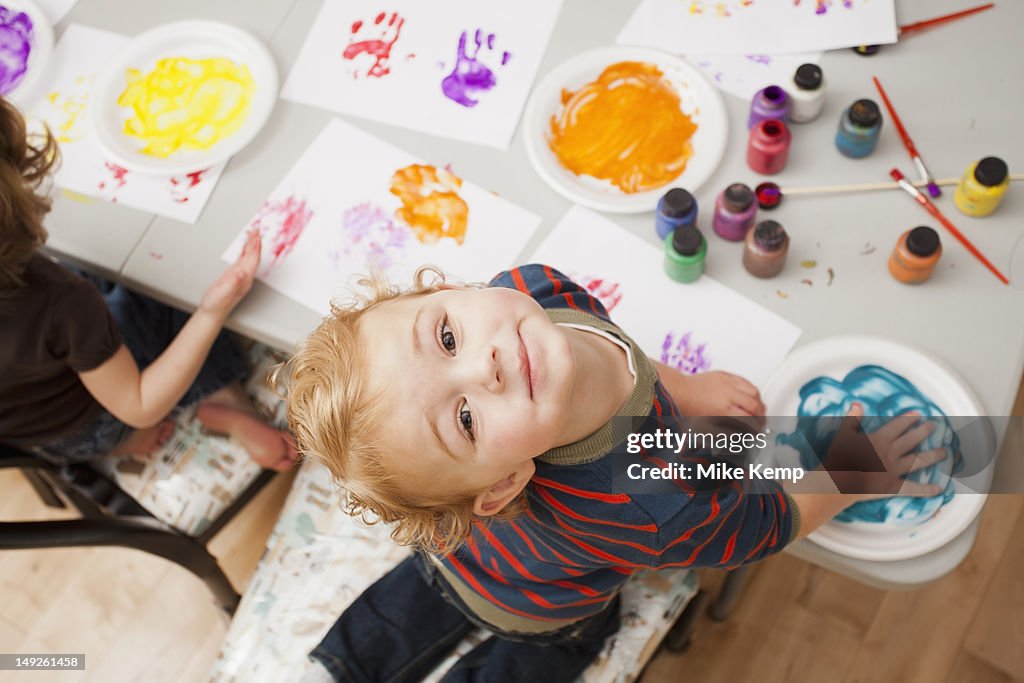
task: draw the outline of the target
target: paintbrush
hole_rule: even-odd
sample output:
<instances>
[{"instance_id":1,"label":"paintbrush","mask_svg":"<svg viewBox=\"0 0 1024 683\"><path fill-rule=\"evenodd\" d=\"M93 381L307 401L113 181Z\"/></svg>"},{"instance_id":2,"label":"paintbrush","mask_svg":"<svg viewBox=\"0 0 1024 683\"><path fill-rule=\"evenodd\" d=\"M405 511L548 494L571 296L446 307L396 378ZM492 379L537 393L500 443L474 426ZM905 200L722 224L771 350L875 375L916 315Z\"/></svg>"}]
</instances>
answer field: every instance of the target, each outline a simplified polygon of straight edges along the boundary
<instances>
[{"instance_id":1,"label":"paintbrush","mask_svg":"<svg viewBox=\"0 0 1024 683\"><path fill-rule=\"evenodd\" d=\"M994 3L986 3L988 4L978 6L957 12L929 19L898 27L898 35L901 37L913 32L924 29L971 15L994 7Z\"/></svg>"},{"instance_id":2,"label":"paintbrush","mask_svg":"<svg viewBox=\"0 0 1024 683\"><path fill-rule=\"evenodd\" d=\"M925 165L914 143L893 106L879 80L873 75L872 79L883 101L912 160L918 171L921 181L926 184L929 195L933 198L937 198L943 194Z\"/></svg>"},{"instance_id":3,"label":"paintbrush","mask_svg":"<svg viewBox=\"0 0 1024 683\"><path fill-rule=\"evenodd\" d=\"M1009 280L971 243L939 210L934 204L911 183L904 176L896 167L889 172L891 177L954 236L970 253L984 265L1004 284L1009 285Z\"/></svg>"},{"instance_id":4,"label":"paintbrush","mask_svg":"<svg viewBox=\"0 0 1024 683\"><path fill-rule=\"evenodd\" d=\"M901 189L899 183L891 182L857 183L853 184L795 187L780 188L776 183L766 182L757 185L755 192L761 209L771 209L776 207L784 197L803 195L840 194ZM941 187L958 185L961 178L942 178L934 180L934 184ZM1019 181L1024 180L1024 173L1018 173L1009 175L1010 181ZM916 181L911 184L917 187L927 187L924 182Z\"/></svg>"}]
</instances>

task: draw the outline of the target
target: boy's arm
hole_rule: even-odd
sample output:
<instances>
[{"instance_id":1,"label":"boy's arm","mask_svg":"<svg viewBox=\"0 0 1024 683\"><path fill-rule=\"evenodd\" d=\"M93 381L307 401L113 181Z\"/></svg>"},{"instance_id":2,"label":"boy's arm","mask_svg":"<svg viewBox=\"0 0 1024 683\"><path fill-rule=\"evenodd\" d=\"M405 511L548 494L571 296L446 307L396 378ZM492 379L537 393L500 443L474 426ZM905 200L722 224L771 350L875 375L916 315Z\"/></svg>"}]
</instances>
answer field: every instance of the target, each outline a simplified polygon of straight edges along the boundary
<instances>
[{"instance_id":1,"label":"boy's arm","mask_svg":"<svg viewBox=\"0 0 1024 683\"><path fill-rule=\"evenodd\" d=\"M765 408L757 388L748 381L736 375L719 371L706 372L695 375L686 375L678 370L656 360L648 358L657 370L662 385L673 400L683 416L689 417L700 416L752 416L759 419L765 415Z\"/></svg>"},{"instance_id":2,"label":"boy's arm","mask_svg":"<svg viewBox=\"0 0 1024 683\"><path fill-rule=\"evenodd\" d=\"M81 381L98 402L118 419L135 428L146 428L156 424L165 417L181 398L195 379L228 315L249 290L259 263L260 247L259 233L254 231L250 235L236 263L229 267L207 290L199 306L164 352L141 373L127 346L122 345L111 358L94 369L79 373Z\"/></svg>"}]
</instances>

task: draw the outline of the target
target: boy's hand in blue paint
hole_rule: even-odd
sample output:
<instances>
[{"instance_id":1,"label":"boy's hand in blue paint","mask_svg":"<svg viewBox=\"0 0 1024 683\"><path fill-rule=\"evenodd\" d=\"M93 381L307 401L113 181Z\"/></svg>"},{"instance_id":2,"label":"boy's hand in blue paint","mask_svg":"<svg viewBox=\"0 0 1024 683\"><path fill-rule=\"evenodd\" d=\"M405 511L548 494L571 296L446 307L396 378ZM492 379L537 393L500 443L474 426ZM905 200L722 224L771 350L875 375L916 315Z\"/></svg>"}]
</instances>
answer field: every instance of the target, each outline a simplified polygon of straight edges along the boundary
<instances>
[{"instance_id":1,"label":"boy's hand in blue paint","mask_svg":"<svg viewBox=\"0 0 1024 683\"><path fill-rule=\"evenodd\" d=\"M242 250L235 263L230 266L208 287L199 305L199 309L219 317L224 320L250 290L260 261L261 239L259 230L251 230L248 234Z\"/></svg>"},{"instance_id":2,"label":"boy's hand in blue paint","mask_svg":"<svg viewBox=\"0 0 1024 683\"><path fill-rule=\"evenodd\" d=\"M897 495L916 496L934 496L942 492L941 488L904 479L905 475L936 464L946 457L946 451L940 448L918 452L918 447L936 429L932 422L920 422L921 414L913 411L896 416L874 432L865 432L860 425L864 407L855 403L842 421L824 461L824 467L842 494L855 494L864 501Z\"/></svg>"}]
</instances>

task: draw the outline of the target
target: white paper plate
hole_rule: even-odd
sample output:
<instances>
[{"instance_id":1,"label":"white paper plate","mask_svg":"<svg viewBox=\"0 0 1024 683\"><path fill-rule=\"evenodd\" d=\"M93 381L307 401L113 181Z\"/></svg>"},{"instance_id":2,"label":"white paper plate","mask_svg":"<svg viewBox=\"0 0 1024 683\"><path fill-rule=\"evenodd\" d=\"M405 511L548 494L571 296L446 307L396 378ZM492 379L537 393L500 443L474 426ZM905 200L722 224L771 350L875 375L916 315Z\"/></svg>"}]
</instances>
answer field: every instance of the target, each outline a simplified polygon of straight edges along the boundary
<instances>
[{"instance_id":1,"label":"white paper plate","mask_svg":"<svg viewBox=\"0 0 1024 683\"><path fill-rule=\"evenodd\" d=\"M10 10L22 12L28 16L32 24L31 45L26 71L16 86L3 96L21 108L29 105L37 94L36 87L45 71L53 48L53 29L46 15L38 5L28 0L4 0L1 4Z\"/></svg>"},{"instance_id":2,"label":"white paper plate","mask_svg":"<svg viewBox=\"0 0 1024 683\"><path fill-rule=\"evenodd\" d=\"M133 171L171 175L207 168L225 160L240 150L256 136L265 123L275 104L278 88L278 74L274 60L265 45L250 34L234 26L214 21L184 21L164 25L139 35L128 43L99 78L89 111L90 121L99 143L106 155L121 166ZM117 105L117 100L127 84L125 76L127 69L132 68L145 72L151 71L159 59L178 56L198 59L222 57L247 66L255 84L255 90L248 114L240 129L205 150L180 150L163 159L139 151L146 145L140 140L124 133L124 123L132 114L131 108Z\"/></svg>"},{"instance_id":3,"label":"white paper plate","mask_svg":"<svg viewBox=\"0 0 1024 683\"><path fill-rule=\"evenodd\" d=\"M529 159L537 172L552 188L570 200L597 210L616 213L636 213L654 210L660 197L671 187L682 187L694 192L711 176L725 152L728 129L728 117L720 93L700 72L678 57L650 49L623 47L605 47L577 55L549 72L535 89L527 105L524 121L524 136ZM627 194L609 182L584 175L578 176L564 167L549 147L547 135L551 116L560 111L562 89L576 90L597 78L607 66L621 61L637 61L655 64L677 89L682 101L681 108L699 125L692 139L693 153L683 173L659 189Z\"/></svg>"},{"instance_id":4,"label":"white paper plate","mask_svg":"<svg viewBox=\"0 0 1024 683\"><path fill-rule=\"evenodd\" d=\"M840 336L821 340L800 347L793 351L765 385L763 396L769 416L796 416L800 401L799 393L804 384L817 377L828 376L840 382L850 370L863 365L877 365L886 368L910 381L948 416L983 416L983 408L967 384L942 362L922 352L888 340L864 336ZM970 490L954 477L957 494L933 516L919 524L907 524L830 521L809 536L810 540L830 550L853 558L881 561L893 561L916 557L937 549L955 538L969 526L983 507L987 496L973 491L987 491L992 475L992 465L970 479ZM995 441L991 430L963 430L958 432L961 452L993 452ZM780 445L796 457L796 451ZM783 453L781 460L788 460Z\"/></svg>"}]
</instances>

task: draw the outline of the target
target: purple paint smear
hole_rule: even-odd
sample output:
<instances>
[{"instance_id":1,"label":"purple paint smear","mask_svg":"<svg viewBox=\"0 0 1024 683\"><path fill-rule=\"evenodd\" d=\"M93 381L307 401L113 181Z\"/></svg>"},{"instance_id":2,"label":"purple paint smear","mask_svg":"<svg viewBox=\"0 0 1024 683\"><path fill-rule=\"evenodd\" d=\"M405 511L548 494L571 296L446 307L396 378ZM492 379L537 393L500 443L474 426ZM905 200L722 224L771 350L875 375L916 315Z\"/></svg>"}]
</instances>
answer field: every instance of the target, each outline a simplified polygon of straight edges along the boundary
<instances>
[{"instance_id":1,"label":"purple paint smear","mask_svg":"<svg viewBox=\"0 0 1024 683\"><path fill-rule=\"evenodd\" d=\"M471 57L467 51L468 31L463 31L460 37L455 65L452 71L443 80L441 86L445 96L463 106L469 108L476 106L480 100L474 98L478 93L491 90L497 83L495 73L479 59L481 50L486 47L487 52L493 51L495 34L486 34L480 29L476 29L474 37L475 48ZM506 65L511 57L509 51L503 51L500 62L501 66Z\"/></svg>"},{"instance_id":2,"label":"purple paint smear","mask_svg":"<svg viewBox=\"0 0 1024 683\"><path fill-rule=\"evenodd\" d=\"M694 345L691 339L693 332L687 332L676 339L675 333L671 330L666 336L662 345L661 362L673 367L686 374L693 375L711 368L711 360L705 354L707 344Z\"/></svg>"},{"instance_id":3,"label":"purple paint smear","mask_svg":"<svg viewBox=\"0 0 1024 683\"><path fill-rule=\"evenodd\" d=\"M403 252L412 234L411 229L402 223L394 220L394 216L381 207L371 203L361 203L347 210L343 213L340 240L340 246L331 250L330 258L335 270L339 269L344 258L357 260L358 267L371 266L385 270L392 265L394 254Z\"/></svg>"},{"instance_id":4,"label":"purple paint smear","mask_svg":"<svg viewBox=\"0 0 1024 683\"><path fill-rule=\"evenodd\" d=\"M0 94L5 95L13 90L22 80L27 70L28 61L32 46L33 26L30 17L24 13L0 5Z\"/></svg>"}]
</instances>

